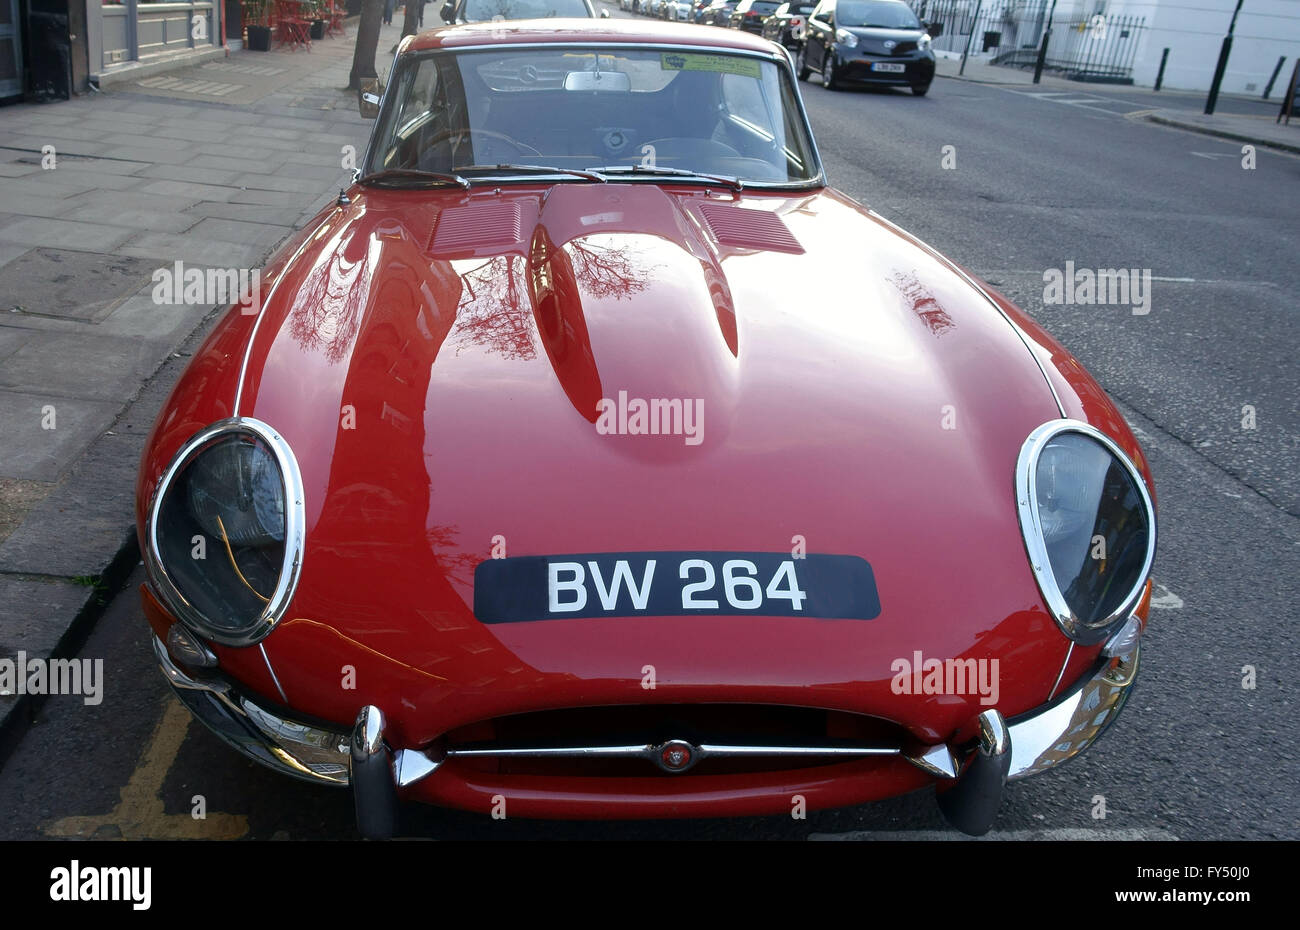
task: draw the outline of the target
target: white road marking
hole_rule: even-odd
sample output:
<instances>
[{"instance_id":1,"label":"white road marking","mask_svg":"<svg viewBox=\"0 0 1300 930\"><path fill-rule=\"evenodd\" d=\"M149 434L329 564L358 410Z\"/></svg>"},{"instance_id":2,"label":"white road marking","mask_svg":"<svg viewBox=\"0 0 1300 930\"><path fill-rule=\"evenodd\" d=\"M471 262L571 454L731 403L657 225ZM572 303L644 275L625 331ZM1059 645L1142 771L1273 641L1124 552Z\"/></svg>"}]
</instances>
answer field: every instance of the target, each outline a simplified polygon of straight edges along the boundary
<instances>
[{"instance_id":1,"label":"white road marking","mask_svg":"<svg viewBox=\"0 0 1300 930\"><path fill-rule=\"evenodd\" d=\"M1007 92L1055 103L1105 114L1109 116L1123 118L1127 114L1097 106L1091 105L1101 103L1115 105L1125 105L1123 101L1075 93L1040 92L1034 91L1018 90L1007 87L998 87ZM1062 97L1071 99L1057 99Z\"/></svg>"},{"instance_id":2,"label":"white road marking","mask_svg":"<svg viewBox=\"0 0 1300 930\"><path fill-rule=\"evenodd\" d=\"M1178 837L1168 830L1139 828L1127 829L1046 828L1029 830L993 831L981 837L973 837L954 831L918 830L878 831L852 831L841 833L814 833L807 836L810 841L1007 841L1013 842L1066 840L1139 842L1146 841L1177 841Z\"/></svg>"},{"instance_id":3,"label":"white road marking","mask_svg":"<svg viewBox=\"0 0 1300 930\"><path fill-rule=\"evenodd\" d=\"M1195 156L1202 157L1207 159L1224 158L1234 159L1239 157L1239 153L1229 152L1200 152L1194 151L1189 154Z\"/></svg>"},{"instance_id":4,"label":"white road marking","mask_svg":"<svg viewBox=\"0 0 1300 930\"><path fill-rule=\"evenodd\" d=\"M1181 609L1184 605L1183 600L1160 583L1154 583L1150 606L1155 609Z\"/></svg>"}]
</instances>

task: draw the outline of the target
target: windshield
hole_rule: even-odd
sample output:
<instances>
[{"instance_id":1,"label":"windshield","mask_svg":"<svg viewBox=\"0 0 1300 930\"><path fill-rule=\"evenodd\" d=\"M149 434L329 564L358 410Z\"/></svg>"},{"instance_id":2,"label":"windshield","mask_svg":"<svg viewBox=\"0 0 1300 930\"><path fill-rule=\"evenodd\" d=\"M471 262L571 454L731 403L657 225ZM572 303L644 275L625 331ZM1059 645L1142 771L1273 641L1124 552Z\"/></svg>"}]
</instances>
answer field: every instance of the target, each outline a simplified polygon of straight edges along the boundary
<instances>
[{"instance_id":1,"label":"windshield","mask_svg":"<svg viewBox=\"0 0 1300 930\"><path fill-rule=\"evenodd\" d=\"M920 25L916 16L906 5L896 0L845 0L837 4L835 11L836 25L843 27L872 27L902 29L919 29Z\"/></svg>"},{"instance_id":2,"label":"windshield","mask_svg":"<svg viewBox=\"0 0 1300 930\"><path fill-rule=\"evenodd\" d=\"M524 19L558 17L590 18L592 15L584 0L466 0L460 15L468 22L487 21L497 18L510 19Z\"/></svg>"},{"instance_id":3,"label":"windshield","mask_svg":"<svg viewBox=\"0 0 1300 930\"><path fill-rule=\"evenodd\" d=\"M471 166L489 168L499 165L548 167L571 171L623 166L618 177L636 165L639 179L655 169L773 184L806 183L820 174L788 71L770 59L738 54L603 46L567 47L498 47L402 58L371 148L367 172L393 171L455 173ZM471 182L484 179L481 173L465 172Z\"/></svg>"}]
</instances>

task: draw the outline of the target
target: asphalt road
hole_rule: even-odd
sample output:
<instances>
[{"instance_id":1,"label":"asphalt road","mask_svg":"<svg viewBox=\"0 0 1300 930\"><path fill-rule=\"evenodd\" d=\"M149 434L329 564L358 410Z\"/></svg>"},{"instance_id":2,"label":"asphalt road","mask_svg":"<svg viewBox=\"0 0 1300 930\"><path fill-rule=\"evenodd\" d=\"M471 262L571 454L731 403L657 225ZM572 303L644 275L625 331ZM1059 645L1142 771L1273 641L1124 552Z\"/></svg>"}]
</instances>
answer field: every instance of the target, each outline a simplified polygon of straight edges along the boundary
<instances>
[{"instance_id":1,"label":"asphalt road","mask_svg":"<svg viewBox=\"0 0 1300 930\"><path fill-rule=\"evenodd\" d=\"M1300 597L1300 366L1296 364L1300 237L1300 160L1259 150L1255 169L1242 168L1240 146L1128 119L1125 92L1085 91L1117 103L1093 108L1059 103L1024 91L939 79L927 99L889 91L832 92L804 83L803 93L832 183L990 281L1043 322L1097 376L1138 430L1155 472L1161 524L1157 595L1137 690L1120 720L1094 749L1058 771L1008 786L997 830L1002 835L1207 839L1300 838L1300 757L1293 732L1300 664L1291 611ZM138 614L139 574L113 599L82 655L104 658L108 694L97 708L70 697L52 699L0 773L0 836L345 837L354 835L349 794L290 782L242 760L189 720L169 696L150 659L147 629ZM927 792L865 807L788 818L632 823L544 823L421 809L408 810L407 834L440 838L795 838L947 831ZM1142 316L1126 306L1045 306L1043 273L1070 261L1078 268L1148 268L1153 278L1151 311ZM190 817L196 794L205 798L206 820ZM1244 666L1255 668L1255 689L1242 688ZM943 168L944 146L954 146L956 168ZM1255 429L1242 428L1245 406L1254 407ZM1097 795L1106 798L1106 819L1094 818Z\"/></svg>"}]
</instances>

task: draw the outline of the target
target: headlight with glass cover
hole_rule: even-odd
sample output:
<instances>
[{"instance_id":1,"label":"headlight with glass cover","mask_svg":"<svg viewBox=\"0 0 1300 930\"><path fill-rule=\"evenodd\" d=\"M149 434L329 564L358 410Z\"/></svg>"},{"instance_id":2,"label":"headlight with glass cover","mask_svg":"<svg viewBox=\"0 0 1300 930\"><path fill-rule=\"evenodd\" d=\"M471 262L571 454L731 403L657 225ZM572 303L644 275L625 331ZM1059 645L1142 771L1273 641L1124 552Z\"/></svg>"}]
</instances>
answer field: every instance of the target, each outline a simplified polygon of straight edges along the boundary
<instances>
[{"instance_id":1,"label":"headlight with glass cover","mask_svg":"<svg viewBox=\"0 0 1300 930\"><path fill-rule=\"evenodd\" d=\"M270 632L286 607L296 584L301 561L303 530L303 494L300 474L289 447L271 427L252 418L234 418L215 423L183 444L158 483L150 507L145 561L155 588L176 617L201 636L224 645L245 646L258 642Z\"/></svg>"},{"instance_id":2,"label":"headlight with glass cover","mask_svg":"<svg viewBox=\"0 0 1300 930\"><path fill-rule=\"evenodd\" d=\"M1102 641L1118 628L1137 605L1148 578L1155 553L1156 531L1154 508L1141 474L1120 448L1099 430L1079 421L1064 419L1049 422L1033 431L1022 446L1016 470L1016 491L1020 522L1030 563L1043 597L1061 630L1074 641L1086 645Z\"/></svg>"},{"instance_id":3,"label":"headlight with glass cover","mask_svg":"<svg viewBox=\"0 0 1300 930\"><path fill-rule=\"evenodd\" d=\"M858 37L853 33L845 29L837 29L835 34L836 42L850 48L855 48L858 44Z\"/></svg>"},{"instance_id":4,"label":"headlight with glass cover","mask_svg":"<svg viewBox=\"0 0 1300 930\"><path fill-rule=\"evenodd\" d=\"M930 49L933 40L929 34L923 34L918 41L918 50L923 51Z\"/></svg>"}]
</instances>

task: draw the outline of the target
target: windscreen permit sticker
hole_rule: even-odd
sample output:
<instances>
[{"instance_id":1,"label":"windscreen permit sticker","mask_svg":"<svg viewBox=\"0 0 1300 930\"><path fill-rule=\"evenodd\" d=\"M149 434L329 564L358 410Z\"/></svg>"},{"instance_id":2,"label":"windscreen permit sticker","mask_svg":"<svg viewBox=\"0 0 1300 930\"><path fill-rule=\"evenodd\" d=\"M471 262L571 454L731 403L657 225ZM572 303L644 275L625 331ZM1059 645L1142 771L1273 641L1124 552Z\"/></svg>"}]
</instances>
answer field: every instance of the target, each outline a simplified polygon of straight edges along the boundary
<instances>
[{"instance_id":1,"label":"windscreen permit sticker","mask_svg":"<svg viewBox=\"0 0 1300 930\"><path fill-rule=\"evenodd\" d=\"M759 61L730 55L683 53L672 52L661 54L661 70L670 71L704 71L735 74L758 79L761 74Z\"/></svg>"}]
</instances>

